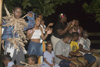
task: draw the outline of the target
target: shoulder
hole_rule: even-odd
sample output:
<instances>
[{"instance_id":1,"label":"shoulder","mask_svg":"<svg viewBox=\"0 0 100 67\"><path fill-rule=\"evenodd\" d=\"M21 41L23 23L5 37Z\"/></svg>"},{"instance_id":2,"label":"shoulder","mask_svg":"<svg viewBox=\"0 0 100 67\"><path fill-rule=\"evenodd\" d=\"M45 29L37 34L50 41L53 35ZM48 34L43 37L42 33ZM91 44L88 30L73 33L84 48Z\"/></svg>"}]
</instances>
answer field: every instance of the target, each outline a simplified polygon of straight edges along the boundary
<instances>
[{"instance_id":1,"label":"shoulder","mask_svg":"<svg viewBox=\"0 0 100 67\"><path fill-rule=\"evenodd\" d=\"M57 46L62 45L62 40L61 40L56 43Z\"/></svg>"}]
</instances>

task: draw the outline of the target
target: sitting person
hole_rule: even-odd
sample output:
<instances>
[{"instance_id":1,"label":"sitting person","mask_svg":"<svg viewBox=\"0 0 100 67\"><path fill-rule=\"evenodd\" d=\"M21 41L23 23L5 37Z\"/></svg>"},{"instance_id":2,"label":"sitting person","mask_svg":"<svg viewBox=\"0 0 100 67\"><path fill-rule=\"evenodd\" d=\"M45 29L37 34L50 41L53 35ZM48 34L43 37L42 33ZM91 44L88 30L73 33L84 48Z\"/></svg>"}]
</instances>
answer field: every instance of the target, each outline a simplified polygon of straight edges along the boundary
<instances>
[{"instance_id":1,"label":"sitting person","mask_svg":"<svg viewBox=\"0 0 100 67\"><path fill-rule=\"evenodd\" d=\"M71 40L73 40L70 45L71 45L72 51L79 52L79 50L81 54L82 53L85 58L86 59L87 59L89 63L89 67L91 67L94 63L96 60L97 59L90 54L85 54L82 52L80 51L82 51L80 47L78 45L77 40L78 42L79 33L75 32L72 33L73 39Z\"/></svg>"},{"instance_id":2,"label":"sitting person","mask_svg":"<svg viewBox=\"0 0 100 67\"><path fill-rule=\"evenodd\" d=\"M78 51L80 51L79 47L77 42L79 37L79 33L78 32L74 32L72 33L72 40L70 44L71 47L71 51L75 52L74 52L79 54L79 56L81 56L81 58L83 58L83 60L81 60L81 61L84 67L86 67L88 61L83 58L83 54ZM80 60L78 59L80 61ZM79 58L80 58L80 57Z\"/></svg>"},{"instance_id":3,"label":"sitting person","mask_svg":"<svg viewBox=\"0 0 100 67\"><path fill-rule=\"evenodd\" d=\"M91 42L88 38L88 32L85 30L83 31L82 31L81 35L82 33L82 37L78 42L78 43L80 47L82 52L84 52L84 55L86 53L85 57L87 54L87 53L91 53L89 55L92 55L92 52L96 50L94 49L91 50L90 48ZM97 56L94 56L94 53L93 55L96 59L97 60L93 65L92 67L97 67L98 64L96 63L100 62L99 59L100 61L100 54L97 58ZM86 57L88 58L89 56ZM91 58L90 57L90 59L91 59ZM97 66L94 66L95 65Z\"/></svg>"},{"instance_id":4,"label":"sitting person","mask_svg":"<svg viewBox=\"0 0 100 67\"><path fill-rule=\"evenodd\" d=\"M56 46L55 47L55 56L56 54L55 58L55 62L61 66L59 67L76 67L76 65L70 61L78 60L77 59L76 57L70 57L72 58L67 57L70 55L68 54L72 55L76 55L76 56L80 54L76 53L75 53L71 51L70 43L72 38L72 35L70 33L66 33L64 36L64 38L57 42ZM80 67L82 66L80 65L79 65ZM79 62L79 64L80 64L80 63Z\"/></svg>"},{"instance_id":5,"label":"sitting person","mask_svg":"<svg viewBox=\"0 0 100 67\"><path fill-rule=\"evenodd\" d=\"M59 66L56 64L55 65L54 56L54 52L52 50L53 47L51 43L47 43L47 51L44 52L44 65L43 63L41 67L61 67Z\"/></svg>"},{"instance_id":6,"label":"sitting person","mask_svg":"<svg viewBox=\"0 0 100 67\"><path fill-rule=\"evenodd\" d=\"M30 55L28 58L28 64L23 62L19 62L22 64L24 64L24 66L20 66L16 65L18 67L41 67L38 63L37 65L38 61L38 57L35 55Z\"/></svg>"},{"instance_id":7,"label":"sitting person","mask_svg":"<svg viewBox=\"0 0 100 67\"><path fill-rule=\"evenodd\" d=\"M5 67L13 67L14 65L13 61L12 63L12 58L8 55L4 55L3 58L3 62Z\"/></svg>"}]
</instances>

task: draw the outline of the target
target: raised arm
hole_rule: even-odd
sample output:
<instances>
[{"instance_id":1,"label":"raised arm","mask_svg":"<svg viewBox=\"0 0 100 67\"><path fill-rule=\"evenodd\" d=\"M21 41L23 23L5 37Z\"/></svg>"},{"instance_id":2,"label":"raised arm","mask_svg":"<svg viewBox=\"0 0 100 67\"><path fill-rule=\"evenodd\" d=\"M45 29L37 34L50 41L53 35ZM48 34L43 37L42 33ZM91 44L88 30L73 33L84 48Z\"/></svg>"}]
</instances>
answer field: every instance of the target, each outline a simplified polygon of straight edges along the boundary
<instances>
[{"instance_id":1,"label":"raised arm","mask_svg":"<svg viewBox=\"0 0 100 67\"><path fill-rule=\"evenodd\" d=\"M28 25L26 28L23 29L26 30L33 28L35 26L34 13L32 12L28 12L27 16L28 22L25 22L29 24Z\"/></svg>"}]
</instances>

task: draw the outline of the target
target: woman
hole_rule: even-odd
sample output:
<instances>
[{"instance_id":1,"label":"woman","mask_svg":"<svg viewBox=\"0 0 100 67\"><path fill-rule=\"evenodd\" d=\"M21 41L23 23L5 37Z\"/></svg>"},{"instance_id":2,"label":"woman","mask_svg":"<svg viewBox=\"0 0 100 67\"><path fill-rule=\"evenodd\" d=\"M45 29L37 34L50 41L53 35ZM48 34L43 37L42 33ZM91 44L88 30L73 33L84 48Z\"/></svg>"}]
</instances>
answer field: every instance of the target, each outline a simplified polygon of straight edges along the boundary
<instances>
[{"instance_id":1,"label":"woman","mask_svg":"<svg viewBox=\"0 0 100 67\"><path fill-rule=\"evenodd\" d=\"M44 37L42 29L40 26L40 22L41 20L39 16L39 15L36 14L35 17L35 27L30 30L27 31L27 39L30 39L29 47L28 48L28 55L33 55L42 56L42 52L41 47L42 43L40 43L40 38L42 38L42 40L45 40L49 33L50 35L52 32L52 30L50 28L45 35Z\"/></svg>"}]
</instances>

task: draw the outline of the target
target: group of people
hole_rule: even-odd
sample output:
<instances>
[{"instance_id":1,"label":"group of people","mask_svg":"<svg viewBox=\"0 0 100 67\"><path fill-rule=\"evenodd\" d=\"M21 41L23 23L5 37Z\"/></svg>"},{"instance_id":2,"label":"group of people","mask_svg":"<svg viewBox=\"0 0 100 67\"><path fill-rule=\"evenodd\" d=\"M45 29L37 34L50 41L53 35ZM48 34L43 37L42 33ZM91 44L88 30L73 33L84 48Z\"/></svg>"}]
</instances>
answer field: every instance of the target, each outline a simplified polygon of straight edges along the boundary
<instances>
[{"instance_id":1,"label":"group of people","mask_svg":"<svg viewBox=\"0 0 100 67\"><path fill-rule=\"evenodd\" d=\"M45 22L43 18L42 14L35 14L32 12L27 12L29 13L24 16L25 17L27 16L28 21L26 21L22 18L20 18L22 13L21 13L22 11L20 7L14 7L13 12L13 14L3 18L3 25L4 31L2 37L2 39L5 41L4 50L5 48L4 53L3 60L5 67L88 67L86 66L91 67L96 63L97 63L97 67L99 65L98 62L100 58L100 57L95 57L95 54L92 52L97 50L93 49L92 51L90 48L91 43L89 39L88 38L88 32L85 30L80 26L79 25L79 21L74 19L68 23L66 23L67 19L66 15L62 13L58 15L58 22L54 24L52 23L51 23L46 27L44 23ZM50 42L47 42L46 45L46 50L44 53L41 48L42 44L43 41L47 38L49 34L52 34ZM25 44L28 39L29 41L28 51L27 53L24 47L24 42ZM43 56L43 62L41 65L37 63L40 56ZM28 63L25 63L25 53L29 54L28 55ZM23 33L23 31L27 31L26 37ZM50 26L52 26L55 28L50 28ZM14 63L16 60L16 64Z\"/></svg>"}]
</instances>

